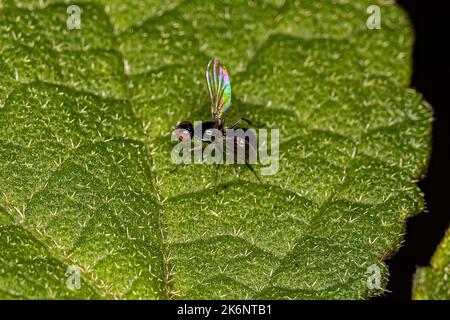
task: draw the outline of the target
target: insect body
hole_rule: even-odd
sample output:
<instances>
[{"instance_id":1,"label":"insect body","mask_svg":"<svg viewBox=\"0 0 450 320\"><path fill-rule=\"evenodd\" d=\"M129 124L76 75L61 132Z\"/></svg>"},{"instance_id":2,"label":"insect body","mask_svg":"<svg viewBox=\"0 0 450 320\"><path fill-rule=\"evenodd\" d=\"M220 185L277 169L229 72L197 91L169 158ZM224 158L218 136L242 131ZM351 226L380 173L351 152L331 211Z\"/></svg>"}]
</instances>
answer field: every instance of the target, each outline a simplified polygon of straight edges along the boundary
<instances>
[{"instance_id":1,"label":"insect body","mask_svg":"<svg viewBox=\"0 0 450 320\"><path fill-rule=\"evenodd\" d=\"M218 59L213 59L208 64L206 70L206 81L211 103L211 113L213 121L203 122L194 128L192 123L188 121L178 122L174 127L177 138L181 141L189 140L195 137L206 144L215 143L228 146L223 148L224 153L232 153L236 156L239 152L239 148L244 148L245 156L245 165L252 171L259 181L261 180L248 162L248 155L251 150L255 150L256 146L249 141L257 141L248 138L252 134L248 132L244 137L234 135L230 137L229 133L231 129L235 129L243 121L251 125L250 121L244 118L237 120L230 127L225 126L226 114L231 105L231 87L228 73L225 67L221 65ZM214 130L218 130L223 138L219 141L215 141L213 134ZM233 143L227 144L225 141L233 139ZM246 132L248 128L240 128L242 132Z\"/></svg>"}]
</instances>

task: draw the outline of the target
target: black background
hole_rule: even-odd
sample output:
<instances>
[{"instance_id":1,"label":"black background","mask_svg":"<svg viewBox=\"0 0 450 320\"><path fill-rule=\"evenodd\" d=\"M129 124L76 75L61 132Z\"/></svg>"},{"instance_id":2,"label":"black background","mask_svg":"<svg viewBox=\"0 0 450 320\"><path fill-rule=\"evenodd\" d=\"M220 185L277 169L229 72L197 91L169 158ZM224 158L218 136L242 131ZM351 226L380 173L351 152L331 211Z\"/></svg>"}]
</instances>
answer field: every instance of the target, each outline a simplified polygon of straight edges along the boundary
<instances>
[{"instance_id":1,"label":"black background","mask_svg":"<svg viewBox=\"0 0 450 320\"><path fill-rule=\"evenodd\" d=\"M433 127L433 149L428 172L426 176L418 185L425 194L426 208L425 212L408 220L403 246L393 258L387 261L390 272L390 279L387 290L391 290L381 299L411 299L412 279L417 267L429 265L431 257L450 224L450 177L448 164L450 164L449 147L450 130L449 113L450 90L449 85L450 70L449 65L450 53L448 48L449 40L450 8L448 0L434 0L430 1L418 0L399 0L398 2L409 14L415 30L416 38L413 57L414 61L411 87L422 93L424 97L433 107L435 121Z\"/></svg>"}]
</instances>

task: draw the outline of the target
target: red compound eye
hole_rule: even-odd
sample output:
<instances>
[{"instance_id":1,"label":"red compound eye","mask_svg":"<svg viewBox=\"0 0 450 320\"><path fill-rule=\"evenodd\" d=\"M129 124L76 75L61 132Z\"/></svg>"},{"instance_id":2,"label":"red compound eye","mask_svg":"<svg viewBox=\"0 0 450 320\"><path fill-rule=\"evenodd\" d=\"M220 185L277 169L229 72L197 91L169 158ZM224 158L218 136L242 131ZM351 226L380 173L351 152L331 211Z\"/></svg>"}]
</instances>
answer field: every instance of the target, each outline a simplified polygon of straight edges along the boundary
<instances>
[{"instance_id":1,"label":"red compound eye","mask_svg":"<svg viewBox=\"0 0 450 320\"><path fill-rule=\"evenodd\" d=\"M177 132L177 137L179 141L188 141L190 139L190 135L188 131L183 129L182 129Z\"/></svg>"}]
</instances>

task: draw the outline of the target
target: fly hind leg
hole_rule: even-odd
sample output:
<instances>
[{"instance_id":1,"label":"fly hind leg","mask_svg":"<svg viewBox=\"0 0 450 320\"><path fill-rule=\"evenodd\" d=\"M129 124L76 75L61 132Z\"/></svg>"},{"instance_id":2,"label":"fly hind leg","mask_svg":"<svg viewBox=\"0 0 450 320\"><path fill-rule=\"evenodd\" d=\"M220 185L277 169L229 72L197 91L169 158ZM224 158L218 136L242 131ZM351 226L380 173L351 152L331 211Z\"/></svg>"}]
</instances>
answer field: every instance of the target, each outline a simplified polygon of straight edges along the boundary
<instances>
[{"instance_id":1,"label":"fly hind leg","mask_svg":"<svg viewBox=\"0 0 450 320\"><path fill-rule=\"evenodd\" d=\"M247 162L246 161L246 166L248 167L258 180L262 185L262 181L256 172L251 165Z\"/></svg>"},{"instance_id":2,"label":"fly hind leg","mask_svg":"<svg viewBox=\"0 0 450 320\"><path fill-rule=\"evenodd\" d=\"M214 184L214 188L216 191L216 195L218 192L218 188L217 190L218 182L219 170L220 164L218 164L220 163L216 164L215 177Z\"/></svg>"}]
</instances>

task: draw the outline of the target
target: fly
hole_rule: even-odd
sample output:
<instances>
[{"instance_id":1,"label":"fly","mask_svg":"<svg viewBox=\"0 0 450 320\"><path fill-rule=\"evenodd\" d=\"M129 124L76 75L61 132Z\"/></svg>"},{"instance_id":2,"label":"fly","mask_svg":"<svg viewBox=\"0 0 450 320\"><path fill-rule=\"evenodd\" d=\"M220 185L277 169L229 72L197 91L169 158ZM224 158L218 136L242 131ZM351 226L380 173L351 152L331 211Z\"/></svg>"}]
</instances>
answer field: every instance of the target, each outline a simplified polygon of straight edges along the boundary
<instances>
[{"instance_id":1,"label":"fly","mask_svg":"<svg viewBox=\"0 0 450 320\"><path fill-rule=\"evenodd\" d=\"M256 146L251 143L248 137L249 131L245 137L234 136L230 137L227 133L228 130L238 128L246 132L249 128L239 128L238 126L241 122L245 122L251 126L251 122L245 118L241 118L236 121L229 127L225 126L226 114L231 106L231 86L228 73L226 69L217 58L208 62L206 70L206 82L210 98L212 121L203 122L194 128L192 123L188 121L183 121L179 122L174 126L176 137L181 141L187 141L195 137L205 144L216 143L222 143L228 146L223 149L224 153L234 153L234 160L239 153L238 150L244 151L245 157L244 162L247 168L249 168L260 183L261 180L249 162L249 152L255 150ZM215 141L212 135L213 130L218 130L222 134L223 140L219 141ZM225 141L233 138L233 142L228 145ZM218 164L217 166L216 175L216 182L217 180ZM232 146L231 150L228 148Z\"/></svg>"}]
</instances>

